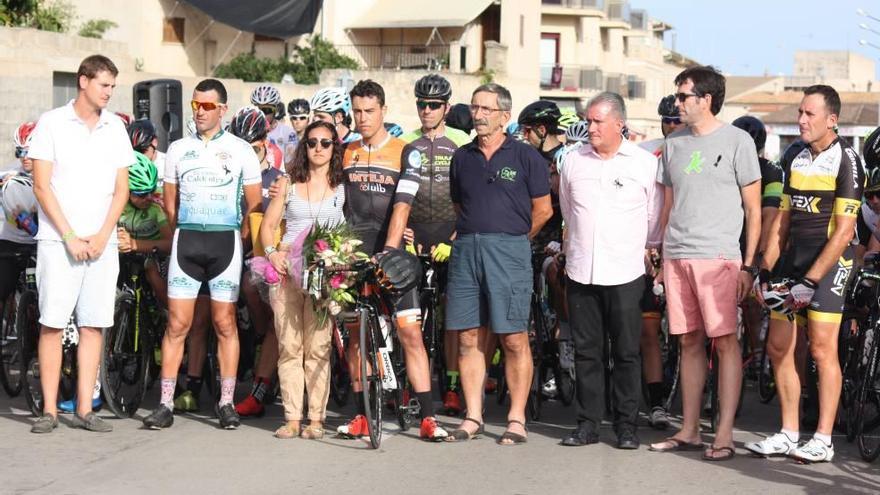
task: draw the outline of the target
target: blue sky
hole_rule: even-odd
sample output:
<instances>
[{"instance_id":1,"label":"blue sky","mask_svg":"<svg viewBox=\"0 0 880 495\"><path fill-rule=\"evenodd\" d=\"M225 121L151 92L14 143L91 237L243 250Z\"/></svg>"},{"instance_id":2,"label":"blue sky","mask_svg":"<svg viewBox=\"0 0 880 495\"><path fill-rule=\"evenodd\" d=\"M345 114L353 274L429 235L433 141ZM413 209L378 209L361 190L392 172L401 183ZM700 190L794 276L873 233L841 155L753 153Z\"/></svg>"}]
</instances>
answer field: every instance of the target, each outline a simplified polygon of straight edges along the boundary
<instances>
[{"instance_id":1,"label":"blue sky","mask_svg":"<svg viewBox=\"0 0 880 495\"><path fill-rule=\"evenodd\" d=\"M724 72L736 75L790 74L793 69L793 58L795 50L851 50L878 61L880 49L858 44L860 39L869 40L880 48L880 35L860 28L859 23L865 23L880 33L880 23L858 15L855 10L860 7L880 19L880 3L876 0L835 0L831 1L805 0L630 0L631 9L646 9L650 17L662 20L672 25L676 29L666 34L666 46L671 47L671 33L675 33L675 49L702 63L716 65Z\"/></svg>"}]
</instances>

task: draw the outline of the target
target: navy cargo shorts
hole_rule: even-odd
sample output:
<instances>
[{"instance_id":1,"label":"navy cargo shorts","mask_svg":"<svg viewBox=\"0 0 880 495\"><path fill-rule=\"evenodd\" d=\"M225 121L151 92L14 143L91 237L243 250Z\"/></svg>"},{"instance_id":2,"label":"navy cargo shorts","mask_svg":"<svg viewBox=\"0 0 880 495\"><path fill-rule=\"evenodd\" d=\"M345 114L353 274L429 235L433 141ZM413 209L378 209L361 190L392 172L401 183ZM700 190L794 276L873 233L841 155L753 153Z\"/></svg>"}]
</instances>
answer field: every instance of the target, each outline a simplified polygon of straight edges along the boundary
<instances>
[{"instance_id":1,"label":"navy cargo shorts","mask_svg":"<svg viewBox=\"0 0 880 495\"><path fill-rule=\"evenodd\" d=\"M446 329L454 331L470 329L487 325L493 333L513 333L527 331L533 280L530 243L526 235L519 236L497 233L484 234L464 234L455 239L448 267L448 278L446 312Z\"/></svg>"}]
</instances>

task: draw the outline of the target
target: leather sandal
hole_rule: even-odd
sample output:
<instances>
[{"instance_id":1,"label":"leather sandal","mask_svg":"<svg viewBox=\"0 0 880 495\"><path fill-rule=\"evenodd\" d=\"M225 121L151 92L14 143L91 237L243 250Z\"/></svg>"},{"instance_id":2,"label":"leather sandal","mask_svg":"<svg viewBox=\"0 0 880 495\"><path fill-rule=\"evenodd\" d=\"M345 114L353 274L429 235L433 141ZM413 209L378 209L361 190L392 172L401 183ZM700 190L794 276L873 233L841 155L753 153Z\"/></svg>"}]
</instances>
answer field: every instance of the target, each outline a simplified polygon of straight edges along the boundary
<instances>
[{"instance_id":1,"label":"leather sandal","mask_svg":"<svg viewBox=\"0 0 880 495\"><path fill-rule=\"evenodd\" d=\"M467 441L478 437L484 433L484 424L472 418L466 417L462 419L462 424L465 422L471 422L479 426L472 434L463 428L458 428L450 432L449 436L445 439L448 442Z\"/></svg>"},{"instance_id":2,"label":"leather sandal","mask_svg":"<svg viewBox=\"0 0 880 495\"><path fill-rule=\"evenodd\" d=\"M283 439L290 439L298 437L300 434L300 428L296 428L292 427L290 423L286 423L275 430L274 435L276 438Z\"/></svg>"},{"instance_id":3,"label":"leather sandal","mask_svg":"<svg viewBox=\"0 0 880 495\"><path fill-rule=\"evenodd\" d=\"M314 439L312 440L322 439L324 435L324 431L323 427L309 425L302 429L300 436L304 439Z\"/></svg>"},{"instance_id":4,"label":"leather sandal","mask_svg":"<svg viewBox=\"0 0 880 495\"><path fill-rule=\"evenodd\" d=\"M527 442L527 436L512 432L508 430L498 439L497 443L500 445L514 445L523 444ZM526 432L528 432L526 425L522 422L518 420L508 420L508 427L512 424L517 424L521 425Z\"/></svg>"}]
</instances>

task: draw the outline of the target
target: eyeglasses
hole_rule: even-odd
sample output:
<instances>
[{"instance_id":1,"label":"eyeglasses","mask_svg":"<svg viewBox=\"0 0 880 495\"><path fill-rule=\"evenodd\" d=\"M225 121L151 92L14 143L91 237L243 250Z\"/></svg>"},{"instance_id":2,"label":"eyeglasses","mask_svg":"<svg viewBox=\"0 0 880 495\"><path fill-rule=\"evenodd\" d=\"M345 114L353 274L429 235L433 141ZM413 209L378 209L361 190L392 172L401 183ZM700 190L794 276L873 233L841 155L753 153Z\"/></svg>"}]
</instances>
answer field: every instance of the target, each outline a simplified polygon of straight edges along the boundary
<instances>
[{"instance_id":1,"label":"eyeglasses","mask_svg":"<svg viewBox=\"0 0 880 495\"><path fill-rule=\"evenodd\" d=\"M663 117L662 119L662 123L665 124L672 124L676 125L681 123L681 122L680 118L676 117Z\"/></svg>"},{"instance_id":2,"label":"eyeglasses","mask_svg":"<svg viewBox=\"0 0 880 495\"><path fill-rule=\"evenodd\" d=\"M471 113L476 115L482 113L488 113L490 114L494 112L501 111L501 109L497 108L493 108L477 105L472 104L469 108Z\"/></svg>"},{"instance_id":3,"label":"eyeglasses","mask_svg":"<svg viewBox=\"0 0 880 495\"><path fill-rule=\"evenodd\" d=\"M266 115L274 115L276 112L276 107L271 105L262 105L264 106L259 106L259 109Z\"/></svg>"},{"instance_id":4,"label":"eyeglasses","mask_svg":"<svg viewBox=\"0 0 880 495\"><path fill-rule=\"evenodd\" d=\"M308 119L308 115L295 115L297 116L292 116L289 118L293 121L294 120L299 121L303 121Z\"/></svg>"},{"instance_id":5,"label":"eyeglasses","mask_svg":"<svg viewBox=\"0 0 880 495\"><path fill-rule=\"evenodd\" d=\"M700 98L703 96L695 93L677 93L673 95L680 103L684 103L687 99L687 98L692 97Z\"/></svg>"},{"instance_id":6,"label":"eyeglasses","mask_svg":"<svg viewBox=\"0 0 880 495\"><path fill-rule=\"evenodd\" d=\"M318 140L317 138L311 138L307 140L306 139L306 143L311 150L317 147L320 142L320 144L322 149L329 148L333 145L333 141L330 139L326 139L326 138Z\"/></svg>"},{"instance_id":7,"label":"eyeglasses","mask_svg":"<svg viewBox=\"0 0 880 495\"><path fill-rule=\"evenodd\" d=\"M217 109L224 104L220 103L208 102L202 102L195 100L191 100L191 107L193 112L197 112L200 108L206 111L213 111Z\"/></svg>"},{"instance_id":8,"label":"eyeglasses","mask_svg":"<svg viewBox=\"0 0 880 495\"><path fill-rule=\"evenodd\" d=\"M15 150L15 157L20 159L22 158L26 158L28 154L28 148L26 147L16 147Z\"/></svg>"},{"instance_id":9,"label":"eyeglasses","mask_svg":"<svg viewBox=\"0 0 880 495\"><path fill-rule=\"evenodd\" d=\"M419 111L428 108L432 110L436 110L442 108L446 103L438 101L424 101L420 100L415 103Z\"/></svg>"},{"instance_id":10,"label":"eyeglasses","mask_svg":"<svg viewBox=\"0 0 880 495\"><path fill-rule=\"evenodd\" d=\"M152 195L152 191L131 191L132 195L138 198L144 198L148 197Z\"/></svg>"}]
</instances>

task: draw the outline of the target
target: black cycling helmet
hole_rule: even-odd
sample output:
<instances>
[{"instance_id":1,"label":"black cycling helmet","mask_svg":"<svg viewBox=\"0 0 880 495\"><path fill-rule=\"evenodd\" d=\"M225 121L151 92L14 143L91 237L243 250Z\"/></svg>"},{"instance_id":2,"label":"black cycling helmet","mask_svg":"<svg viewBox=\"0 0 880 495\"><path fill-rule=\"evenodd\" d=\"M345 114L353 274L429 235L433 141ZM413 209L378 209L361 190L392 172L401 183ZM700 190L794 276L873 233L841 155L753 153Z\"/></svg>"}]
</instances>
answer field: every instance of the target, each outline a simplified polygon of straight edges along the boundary
<instances>
[{"instance_id":1,"label":"black cycling helmet","mask_svg":"<svg viewBox=\"0 0 880 495\"><path fill-rule=\"evenodd\" d=\"M876 128L865 140L863 148L863 155L865 170L871 170L880 167L880 127Z\"/></svg>"},{"instance_id":2,"label":"black cycling helmet","mask_svg":"<svg viewBox=\"0 0 880 495\"><path fill-rule=\"evenodd\" d=\"M876 192L880 191L880 168L876 168L869 169L866 175L867 175L866 186L864 190L865 193Z\"/></svg>"},{"instance_id":3,"label":"black cycling helmet","mask_svg":"<svg viewBox=\"0 0 880 495\"><path fill-rule=\"evenodd\" d=\"M760 152L765 147L767 135L766 129L763 123L756 117L747 115L738 118L733 121L732 125L747 132L752 138L756 146L756 151Z\"/></svg>"},{"instance_id":4,"label":"black cycling helmet","mask_svg":"<svg viewBox=\"0 0 880 495\"><path fill-rule=\"evenodd\" d=\"M421 268L419 260L416 256L402 249L394 249L386 252L379 257L376 273L379 284L386 290L394 294L403 294L412 289L417 287L421 279Z\"/></svg>"},{"instance_id":5,"label":"black cycling helmet","mask_svg":"<svg viewBox=\"0 0 880 495\"><path fill-rule=\"evenodd\" d=\"M556 103L548 100L539 100L528 105L522 110L516 122L521 126L530 126L538 124L545 126L549 133L558 133L558 121L561 115L561 112Z\"/></svg>"},{"instance_id":6,"label":"black cycling helmet","mask_svg":"<svg viewBox=\"0 0 880 495\"><path fill-rule=\"evenodd\" d=\"M659 103L657 111L658 115L663 118L680 118L679 109L675 105L675 95L667 95L662 98Z\"/></svg>"},{"instance_id":7,"label":"black cycling helmet","mask_svg":"<svg viewBox=\"0 0 880 495\"><path fill-rule=\"evenodd\" d=\"M275 114L275 118L280 120L284 118L286 114L285 113L285 107L283 103L279 101L279 102L275 104L276 110Z\"/></svg>"},{"instance_id":8,"label":"black cycling helmet","mask_svg":"<svg viewBox=\"0 0 880 495\"><path fill-rule=\"evenodd\" d=\"M268 122L265 116L261 110L252 106L247 106L238 110L233 116L228 128L229 132L249 143L265 138L269 130Z\"/></svg>"},{"instance_id":9,"label":"black cycling helmet","mask_svg":"<svg viewBox=\"0 0 880 495\"><path fill-rule=\"evenodd\" d=\"M305 99L299 98L300 99L295 99L289 102L287 109L288 114L292 116L296 115L300 115L309 114L310 110L309 102Z\"/></svg>"},{"instance_id":10,"label":"black cycling helmet","mask_svg":"<svg viewBox=\"0 0 880 495\"><path fill-rule=\"evenodd\" d=\"M152 141L157 137L157 132L155 127L151 121L147 119L140 119L131 123L128 129L128 134L131 141L132 147L134 150L142 153L152 145Z\"/></svg>"},{"instance_id":11,"label":"black cycling helmet","mask_svg":"<svg viewBox=\"0 0 880 495\"><path fill-rule=\"evenodd\" d=\"M473 119L468 105L461 103L452 106L446 117L445 124L450 127L461 131L469 135L473 129Z\"/></svg>"},{"instance_id":12,"label":"black cycling helmet","mask_svg":"<svg viewBox=\"0 0 880 495\"><path fill-rule=\"evenodd\" d=\"M440 99L448 102L452 92L450 83L442 76L435 74L429 74L419 79L416 83L414 89L414 94L417 99Z\"/></svg>"}]
</instances>

